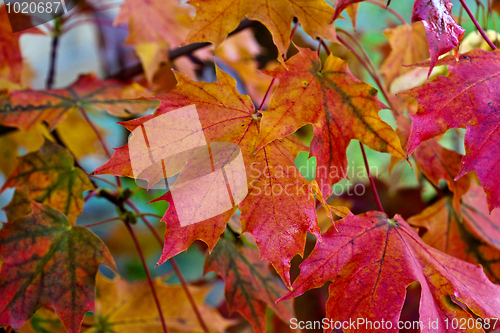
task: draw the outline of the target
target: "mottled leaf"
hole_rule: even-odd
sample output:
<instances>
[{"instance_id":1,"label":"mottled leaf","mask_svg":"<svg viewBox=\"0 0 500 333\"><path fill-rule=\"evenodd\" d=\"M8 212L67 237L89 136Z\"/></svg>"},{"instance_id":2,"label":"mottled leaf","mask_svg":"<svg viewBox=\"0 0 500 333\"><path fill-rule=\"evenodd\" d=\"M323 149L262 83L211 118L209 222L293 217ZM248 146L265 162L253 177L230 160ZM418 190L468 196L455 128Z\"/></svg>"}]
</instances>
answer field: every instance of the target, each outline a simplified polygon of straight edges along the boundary
<instances>
[{"instance_id":1,"label":"mottled leaf","mask_svg":"<svg viewBox=\"0 0 500 333\"><path fill-rule=\"evenodd\" d=\"M0 193L9 187L16 187L16 191L21 192L32 200L49 205L67 215L70 222L73 225L83 209L83 192L94 188L87 175L81 169L74 167L74 160L68 151L54 143L46 140L44 144L37 152L30 153L20 158L17 167L7 179L5 183L0 190Z\"/></svg>"},{"instance_id":2,"label":"mottled leaf","mask_svg":"<svg viewBox=\"0 0 500 333\"><path fill-rule=\"evenodd\" d=\"M94 332L105 333L127 333L131 332L142 333L163 332L162 326L149 283L145 280L131 283L116 277L112 281L98 273L96 281L96 308L93 327L85 330L86 333ZM178 285L168 285L157 279L154 283L156 293L159 299L166 325L170 332L203 332L182 286ZM205 287L188 286L189 290L199 310L201 315L211 332L224 332L233 321L223 318L215 309L211 309L204 301L211 288Z\"/></svg>"},{"instance_id":3,"label":"mottled leaf","mask_svg":"<svg viewBox=\"0 0 500 333\"><path fill-rule=\"evenodd\" d=\"M326 316L336 321L359 321L362 317L365 321L386 321L384 332L398 332L397 324L405 300L406 288L417 280L421 285L420 315L419 319L422 323L421 332L438 332L477 331L475 330L457 330L446 324L445 320L474 318L452 298L466 305L476 315L482 318L498 318L500 314L500 287L491 283L484 274L481 267L472 265L440 252L423 243L416 232L398 215L390 220L384 213L372 211L358 216L351 214L337 223L338 232L332 227L323 237L324 245L318 242L310 256L300 265L301 273L293 284L294 289L279 300L287 300L297 296L312 288L317 288L329 281L333 281L329 288L329 298L327 302ZM366 326L349 327L345 332L356 332L356 328L368 332L380 332L377 328ZM437 330L429 326L429 321L437 321L438 325Z\"/></svg>"},{"instance_id":4,"label":"mottled leaf","mask_svg":"<svg viewBox=\"0 0 500 333\"><path fill-rule=\"evenodd\" d=\"M100 263L116 270L113 259L102 241L85 227L72 226L63 214L47 206L33 202L31 214L14 222L5 223L0 230L0 258L3 262L0 275L0 326L11 325L17 330L42 306L51 306L70 333L79 333L81 324L86 311L94 311L95 277Z\"/></svg>"},{"instance_id":5,"label":"mottled leaf","mask_svg":"<svg viewBox=\"0 0 500 333\"><path fill-rule=\"evenodd\" d=\"M346 149L352 139L359 140L372 149L383 152L387 152L400 157L405 157L396 134L388 124L382 121L378 114L383 105L377 98L377 90L369 85L356 79L350 72L345 61L330 55L323 67L315 51L305 49L300 49L299 53L286 62L288 70L281 66L272 71L266 71L267 74L279 79L279 85L272 97L268 111L262 112L261 130L256 150L260 149L277 138L283 138L308 123L313 124L314 134L309 153L317 159L316 178L322 192L328 197L332 192L332 185L346 177L347 160Z\"/></svg>"},{"instance_id":6,"label":"mottled leaf","mask_svg":"<svg viewBox=\"0 0 500 333\"><path fill-rule=\"evenodd\" d=\"M275 303L276 299L287 290L270 272L268 264L266 260L259 260L258 252L239 243L235 244L231 241L227 239L221 239L210 255L206 258L204 272L214 271L224 279L225 285L225 295L227 304L230 311L238 311L246 319L251 323L255 332L263 333L266 332L266 309L269 307L284 321L288 323L291 318L295 318L292 302L283 302L279 304Z\"/></svg>"},{"instance_id":7,"label":"mottled leaf","mask_svg":"<svg viewBox=\"0 0 500 333\"><path fill-rule=\"evenodd\" d=\"M65 89L13 91L4 96L0 95L0 124L27 130L31 128L36 124L43 121L47 122L52 129L65 118L66 113L72 110L77 110L81 107L88 110L106 111L112 115L120 117L128 117L134 114L142 113L157 106L157 102L139 98L150 94L146 89L136 83L126 84L118 80L109 80L101 81L94 74L80 76L77 81Z\"/></svg>"}]
</instances>

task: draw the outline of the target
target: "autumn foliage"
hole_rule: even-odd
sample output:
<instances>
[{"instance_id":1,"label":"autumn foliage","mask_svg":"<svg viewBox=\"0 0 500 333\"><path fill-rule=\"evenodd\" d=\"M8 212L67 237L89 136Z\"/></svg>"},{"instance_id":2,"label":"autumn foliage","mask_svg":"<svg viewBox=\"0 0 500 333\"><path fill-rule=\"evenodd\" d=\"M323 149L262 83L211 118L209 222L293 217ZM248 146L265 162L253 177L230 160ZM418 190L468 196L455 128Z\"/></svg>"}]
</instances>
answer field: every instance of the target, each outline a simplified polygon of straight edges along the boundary
<instances>
[{"instance_id":1,"label":"autumn foliage","mask_svg":"<svg viewBox=\"0 0 500 333\"><path fill-rule=\"evenodd\" d=\"M482 29L499 17L500 1L475 1L481 16L476 17L470 7L474 1L425 0L407 1L407 12L395 10L396 4L370 0L270 0L150 0L125 0L120 5L106 1L82 0L75 9L51 22L12 34L5 4L0 7L0 170L3 175L0 199L7 198L0 230L0 332L286 332L304 330L347 332L489 332L500 327L500 165L500 57L497 31ZM126 140L172 111L195 104L207 148L218 142L231 143L243 156L246 196L225 212L182 227L178 214L183 207L170 191L153 189L168 176L201 173L200 157L194 154L178 163L172 159L162 172L135 173L133 159L151 157L167 146L162 136L180 130L177 123L162 123L158 137L145 138L148 151L138 153ZM132 63L123 62L118 73L80 73L73 83L62 87L55 82L62 35L86 25L95 26L103 58L114 48L132 47ZM32 72L20 39L27 35L37 35L51 45L46 86L31 87ZM103 28L128 32L123 45L107 44ZM358 18L376 20L382 12L386 28L377 31ZM195 190L214 200L212 189L201 186ZM119 9L106 21L100 15L111 8ZM182 275L198 264L199 276ZM119 142L112 152L106 141ZM218 164L210 154L212 173ZM376 43L366 35L377 34Z\"/></svg>"}]
</instances>

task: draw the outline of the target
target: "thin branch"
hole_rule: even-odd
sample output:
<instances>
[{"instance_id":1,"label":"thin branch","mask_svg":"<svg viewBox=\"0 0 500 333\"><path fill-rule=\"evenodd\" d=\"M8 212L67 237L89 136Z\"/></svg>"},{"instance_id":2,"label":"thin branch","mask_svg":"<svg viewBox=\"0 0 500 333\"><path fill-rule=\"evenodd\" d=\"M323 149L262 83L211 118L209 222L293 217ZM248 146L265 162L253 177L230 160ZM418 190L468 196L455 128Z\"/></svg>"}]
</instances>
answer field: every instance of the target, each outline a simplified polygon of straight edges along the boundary
<instances>
[{"instance_id":1,"label":"thin branch","mask_svg":"<svg viewBox=\"0 0 500 333\"><path fill-rule=\"evenodd\" d=\"M55 75L56 62L57 56L57 52L59 41L59 33L55 32L53 38L52 37L51 50L51 54L49 66L49 70L46 83L46 88L48 89L52 89L54 83Z\"/></svg>"},{"instance_id":2,"label":"thin branch","mask_svg":"<svg viewBox=\"0 0 500 333\"><path fill-rule=\"evenodd\" d=\"M89 124L96 135L102 146L108 158L111 158L111 155L107 146L107 145L102 136L94 124L90 119L88 116L88 115L84 108L80 105L78 105L81 112L83 116L87 122Z\"/></svg>"},{"instance_id":3,"label":"thin branch","mask_svg":"<svg viewBox=\"0 0 500 333\"><path fill-rule=\"evenodd\" d=\"M459 0L465 10L473 22L477 29L484 39L493 50L496 50L497 48L493 42L489 39L485 32L476 19L465 2L465 0Z\"/></svg>"},{"instance_id":4,"label":"thin branch","mask_svg":"<svg viewBox=\"0 0 500 333\"><path fill-rule=\"evenodd\" d=\"M110 158L111 160L111 155L105 141L98 130L93 122L89 118L87 113L83 107L79 104L79 108L83 116L87 122L89 124L96 135L102 146L109 160ZM117 176L115 177L118 187L122 187L120 178Z\"/></svg>"},{"instance_id":5,"label":"thin branch","mask_svg":"<svg viewBox=\"0 0 500 333\"><path fill-rule=\"evenodd\" d=\"M92 175L88 176L91 177L95 179L103 182L115 188L117 188L117 185L110 181L106 179L102 178L98 176Z\"/></svg>"},{"instance_id":6,"label":"thin branch","mask_svg":"<svg viewBox=\"0 0 500 333\"><path fill-rule=\"evenodd\" d=\"M372 72L371 68L374 68L373 64L370 59L367 55L366 52L359 42L352 36L351 40L352 39L360 49L364 55L366 55L367 59L366 61L347 41L340 36L337 35L337 39L338 39L340 43L350 50L360 62L363 67L367 70L370 75L374 80L387 101L392 111L398 114L400 113L389 97L389 94L382 83L377 71Z\"/></svg>"},{"instance_id":7,"label":"thin branch","mask_svg":"<svg viewBox=\"0 0 500 333\"><path fill-rule=\"evenodd\" d=\"M123 220L123 218L119 216L120 217L116 217L108 219L98 222L86 225L83 226L85 227L92 227L104 224L110 222L119 220Z\"/></svg>"},{"instance_id":8,"label":"thin branch","mask_svg":"<svg viewBox=\"0 0 500 333\"><path fill-rule=\"evenodd\" d=\"M209 329L204 321L191 293L181 271L180 270L174 258L170 258L169 260L177 276L178 277L195 314L201 326L205 333L209 333ZM159 233L158 232L145 216L145 214L141 214L139 208L130 200L126 200L127 205L129 205L136 213L141 215L140 217L142 220L152 233L155 238L158 242L161 248L163 248L164 243ZM148 215L156 215L154 214L147 214Z\"/></svg>"},{"instance_id":9,"label":"thin branch","mask_svg":"<svg viewBox=\"0 0 500 333\"><path fill-rule=\"evenodd\" d=\"M363 143L359 142L363 157L365 166L370 182L374 195L379 211L384 212L385 214L385 212L383 208L377 191L375 183L370 170L368 160L365 151Z\"/></svg>"},{"instance_id":10,"label":"thin branch","mask_svg":"<svg viewBox=\"0 0 500 333\"><path fill-rule=\"evenodd\" d=\"M169 60L172 61L182 56L190 54L198 50L211 45L211 43L207 42L201 43L195 43L174 49L169 51L168 56ZM126 80L131 78L143 72L143 68L140 63L131 67L123 69L119 72L109 77L112 78ZM258 22L245 19L240 24L235 30L228 35L228 37L238 33L250 27L256 26Z\"/></svg>"},{"instance_id":11,"label":"thin branch","mask_svg":"<svg viewBox=\"0 0 500 333\"><path fill-rule=\"evenodd\" d=\"M158 312L164 333L168 333L168 331L163 314L161 307L151 275L141 248L134 231L128 222L124 221L125 225L131 236L133 240L140 258L143 266L146 273L148 282L150 286L152 293Z\"/></svg>"},{"instance_id":12,"label":"thin branch","mask_svg":"<svg viewBox=\"0 0 500 333\"><path fill-rule=\"evenodd\" d=\"M375 5L386 10L397 18L403 25L407 25L408 23L398 12L389 7L388 8L389 4L385 5L375 0L366 0L364 1Z\"/></svg>"},{"instance_id":13,"label":"thin branch","mask_svg":"<svg viewBox=\"0 0 500 333\"><path fill-rule=\"evenodd\" d=\"M85 196L84 201L85 203L89 200L94 197L98 194L98 190L93 190L91 191Z\"/></svg>"}]
</instances>

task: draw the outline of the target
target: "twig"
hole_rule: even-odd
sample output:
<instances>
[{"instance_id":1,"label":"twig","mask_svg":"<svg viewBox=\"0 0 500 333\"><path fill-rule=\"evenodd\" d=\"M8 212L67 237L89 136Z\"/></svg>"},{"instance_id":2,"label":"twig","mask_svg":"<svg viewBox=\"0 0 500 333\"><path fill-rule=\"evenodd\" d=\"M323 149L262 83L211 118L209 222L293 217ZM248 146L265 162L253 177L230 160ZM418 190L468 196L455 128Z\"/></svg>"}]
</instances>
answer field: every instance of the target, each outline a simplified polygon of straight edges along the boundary
<instances>
[{"instance_id":1,"label":"twig","mask_svg":"<svg viewBox=\"0 0 500 333\"><path fill-rule=\"evenodd\" d=\"M59 40L59 33L55 31L53 38L52 37L51 50L51 55L50 59L48 77L47 76L46 87L48 89L52 89L54 82L55 76L55 72L57 53L58 46Z\"/></svg>"},{"instance_id":2,"label":"twig","mask_svg":"<svg viewBox=\"0 0 500 333\"><path fill-rule=\"evenodd\" d=\"M360 49L364 55L366 55L367 59L366 62L363 58L347 41L340 36L337 35L337 38L342 45L349 49L360 62L363 67L367 70L370 75L375 81L388 103L393 112L399 115L399 111L392 102L392 101L389 97L389 95L382 83L377 71L372 72L371 68L374 68L373 64L370 59L367 55L366 52L353 36L349 36L353 38L351 38L356 44Z\"/></svg>"},{"instance_id":3,"label":"twig","mask_svg":"<svg viewBox=\"0 0 500 333\"><path fill-rule=\"evenodd\" d=\"M108 219L98 222L86 225L83 227L87 227L87 228L96 226L104 224L110 222L119 220L123 220L124 219L120 216L118 217L116 217Z\"/></svg>"},{"instance_id":4,"label":"twig","mask_svg":"<svg viewBox=\"0 0 500 333\"><path fill-rule=\"evenodd\" d=\"M83 116L87 122L89 124L96 135L102 146L109 160L110 158L111 160L111 155L105 141L98 130L93 122L89 118L87 113L83 107L79 104L79 108ZM115 175L115 177L118 187L121 187L121 181L119 177Z\"/></svg>"},{"instance_id":5,"label":"twig","mask_svg":"<svg viewBox=\"0 0 500 333\"><path fill-rule=\"evenodd\" d=\"M374 195L379 211L386 213L385 212L383 208L377 191L375 183L370 170L369 165L365 151L363 143L359 142L363 157L365 166L370 182Z\"/></svg>"},{"instance_id":6,"label":"twig","mask_svg":"<svg viewBox=\"0 0 500 333\"><path fill-rule=\"evenodd\" d=\"M182 56L190 54L200 49L212 44L208 42L204 42L202 43L195 43L174 49L169 51L168 55L170 62ZM115 74L110 77L111 78L126 80L131 78L143 72L142 66L140 63L136 65L129 68L122 69L120 72ZM253 26L257 25L257 22L246 19L245 18L235 30L227 36L231 36L240 32L241 31Z\"/></svg>"},{"instance_id":7,"label":"twig","mask_svg":"<svg viewBox=\"0 0 500 333\"><path fill-rule=\"evenodd\" d=\"M170 262L177 276L178 277L195 314L201 326L205 333L209 333L209 329L203 319L185 280L182 273L179 268L174 258L169 258ZM127 199L125 202L138 214L142 215L140 217L141 219L149 229L162 248L163 248L164 243L161 237L158 232L145 216L146 214L141 214L140 212L139 208L132 201Z\"/></svg>"},{"instance_id":8,"label":"twig","mask_svg":"<svg viewBox=\"0 0 500 333\"><path fill-rule=\"evenodd\" d=\"M163 332L168 333L168 332L161 307L151 275L146 262L141 248L134 231L128 222L124 221L124 223L131 236L133 240L145 271L147 276L147 279L151 289L153 296L160 318L162 324Z\"/></svg>"},{"instance_id":9,"label":"twig","mask_svg":"<svg viewBox=\"0 0 500 333\"><path fill-rule=\"evenodd\" d=\"M259 107L256 111L256 113L259 113L262 109L274 84L276 80L277 79L273 77L273 78L270 83L268 88ZM290 35L290 39L289 37L290 42L291 42L296 31L299 26L300 25L298 21L297 21ZM283 60L286 61L286 54L283 55Z\"/></svg>"},{"instance_id":10,"label":"twig","mask_svg":"<svg viewBox=\"0 0 500 333\"><path fill-rule=\"evenodd\" d=\"M477 29L484 39L493 50L496 50L497 48L494 43L490 40L474 16L465 2L465 0L459 0L465 10L473 22Z\"/></svg>"},{"instance_id":11,"label":"twig","mask_svg":"<svg viewBox=\"0 0 500 333\"><path fill-rule=\"evenodd\" d=\"M102 178L98 176L92 175L88 176L91 177L95 179L103 182L115 188L117 188L117 185L110 181L106 179Z\"/></svg>"},{"instance_id":12,"label":"twig","mask_svg":"<svg viewBox=\"0 0 500 333\"><path fill-rule=\"evenodd\" d=\"M397 18L402 24L407 25L408 23L398 12L389 7L389 3L386 5L375 0L365 0L365 2L373 4L382 8L386 10Z\"/></svg>"}]
</instances>

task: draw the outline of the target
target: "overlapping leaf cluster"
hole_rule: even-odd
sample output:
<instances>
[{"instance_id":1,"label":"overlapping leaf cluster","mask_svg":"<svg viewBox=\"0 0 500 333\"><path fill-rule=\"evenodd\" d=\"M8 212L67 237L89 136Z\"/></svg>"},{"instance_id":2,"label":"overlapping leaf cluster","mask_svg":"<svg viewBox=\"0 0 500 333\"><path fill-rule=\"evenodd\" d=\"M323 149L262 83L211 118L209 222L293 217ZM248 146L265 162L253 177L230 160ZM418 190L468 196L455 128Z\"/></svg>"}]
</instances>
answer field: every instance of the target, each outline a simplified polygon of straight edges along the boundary
<instances>
[{"instance_id":1,"label":"overlapping leaf cluster","mask_svg":"<svg viewBox=\"0 0 500 333\"><path fill-rule=\"evenodd\" d=\"M245 165L248 196L224 213L191 225L181 227L171 191L154 200L169 203L161 220L167 226L159 266L201 240L209 247L204 272L216 272L225 282L225 301L229 311L238 311L257 332L266 332L268 308L286 323L296 316L291 299L331 281L325 316L334 321L364 320L391 322L390 331L396 331L408 287L416 282L421 288L419 315L422 322L437 321L441 332L452 319L500 318L500 168L500 57L498 51L476 49L459 56L458 47L466 31L452 17L450 0L414 1L412 22L385 30L390 50L380 68L386 83L382 84L373 69L367 64L396 119L396 130L379 116L379 111L388 108L379 98L378 90L352 74L345 59L291 44L299 23L304 34L321 41L346 43L336 34L335 23L345 9L354 25L362 0L339 0L335 7L323 0L236 1L192 0L187 5L174 0L168 2L125 0L114 23L128 24L129 34L126 43L134 47L146 76L135 80L100 79L94 74L84 74L67 88L28 90L21 76L24 66L18 39L9 34L4 5L0 9L0 97L0 124L22 131L24 138L9 134L0 150L4 156L14 156L19 148L34 150L0 169L9 174L0 191L16 188L11 203L4 208L8 220L0 230L0 326L30 331L38 315L51 320L57 316L68 332L80 332L86 311L95 312L93 317L85 319L86 332L162 331L162 324L154 309L164 310L163 324L178 332L221 331L236 323L202 302L210 289L192 286L184 289L157 281L129 283L119 278L110 281L97 273L100 263L118 271L106 244L88 229L75 224L83 211L84 193L105 197L116 205L126 224L131 222L125 206L131 192L119 189L115 196L94 185L76 159L89 152L76 147L101 137L88 116L104 112L124 119L120 124L131 132L153 119L183 107L195 104L206 142L231 142L240 148ZM392 155L391 168L404 159L439 192L435 201L419 214L408 219L373 210L355 216L347 207L331 207L332 186L347 177L347 148L353 139L378 152ZM276 67L258 72L255 68L258 43L225 40L244 19L259 21L269 31L278 53ZM233 67L231 73L215 65L216 82L199 81L190 62L168 58L177 47L199 42L211 42L217 57ZM91 174L134 178L130 146L124 145ZM265 111L264 104L239 91L234 73L257 95L267 96L259 82L264 75L277 84ZM439 140L449 129L465 128L465 155L441 146ZM308 181L294 164L300 152L306 152L317 161L314 180ZM316 212L320 205L342 218L322 234ZM292 259L304 256L309 233L316 242L311 254L300 264L300 273L294 282L291 277ZM78 146L64 141L83 123L95 130L92 138L86 135ZM447 66L447 75L420 82L421 66L426 67L424 77L429 78L435 66ZM306 145L293 133L312 124L311 145ZM209 327L185 314L196 306ZM175 88L162 80L172 74L165 63L174 64ZM211 60L212 54L197 50L194 63ZM164 175L149 175L144 178L152 186ZM169 123L161 130L167 133L177 128ZM432 327L424 325L421 332L432 332ZM294 55L287 59L289 48L295 49ZM405 91L396 96L390 91ZM273 273L274 269L284 284Z\"/></svg>"}]
</instances>

